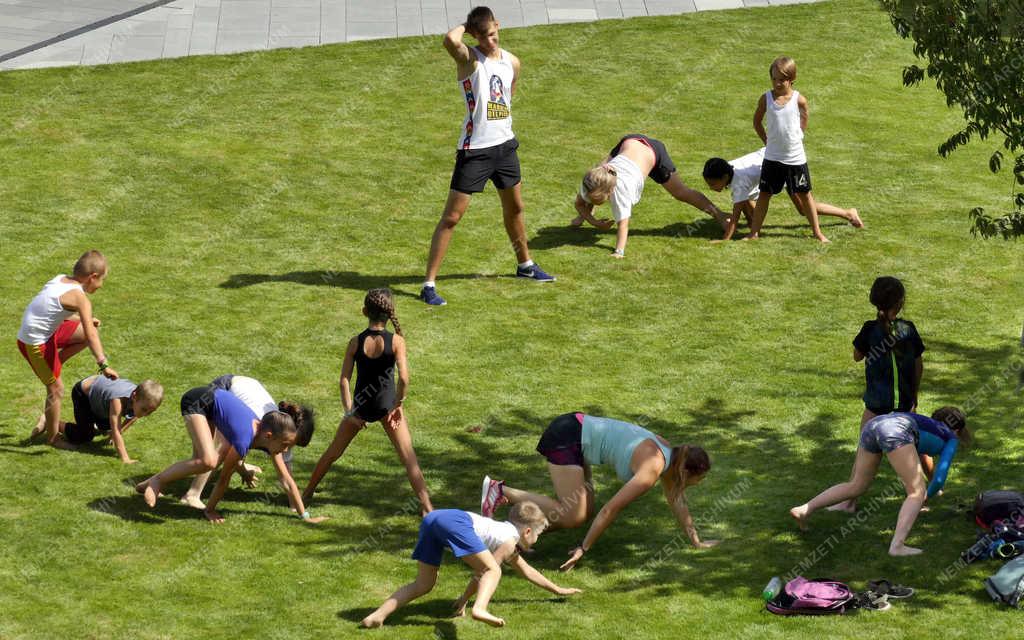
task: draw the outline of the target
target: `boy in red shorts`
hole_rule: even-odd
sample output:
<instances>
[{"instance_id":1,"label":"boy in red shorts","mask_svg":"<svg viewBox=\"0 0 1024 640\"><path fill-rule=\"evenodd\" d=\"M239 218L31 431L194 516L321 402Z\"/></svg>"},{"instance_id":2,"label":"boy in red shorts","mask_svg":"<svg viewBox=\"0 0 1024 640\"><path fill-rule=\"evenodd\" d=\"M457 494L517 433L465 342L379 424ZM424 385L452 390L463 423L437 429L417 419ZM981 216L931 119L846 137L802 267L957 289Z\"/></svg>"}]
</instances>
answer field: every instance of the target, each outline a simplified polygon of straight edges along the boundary
<instances>
[{"instance_id":1,"label":"boy in red shorts","mask_svg":"<svg viewBox=\"0 0 1024 640\"><path fill-rule=\"evenodd\" d=\"M60 438L60 416L64 387L61 378L61 364L87 346L95 356L100 373L111 379L117 379L118 373L109 367L97 330L101 322L92 315L91 303L88 297L102 286L108 271L107 259L99 251L91 250L83 254L76 262L71 276L61 274L50 280L26 308L18 335L18 349L47 390L44 412L32 432L32 438L45 432L47 444L60 448L74 448Z\"/></svg>"}]
</instances>

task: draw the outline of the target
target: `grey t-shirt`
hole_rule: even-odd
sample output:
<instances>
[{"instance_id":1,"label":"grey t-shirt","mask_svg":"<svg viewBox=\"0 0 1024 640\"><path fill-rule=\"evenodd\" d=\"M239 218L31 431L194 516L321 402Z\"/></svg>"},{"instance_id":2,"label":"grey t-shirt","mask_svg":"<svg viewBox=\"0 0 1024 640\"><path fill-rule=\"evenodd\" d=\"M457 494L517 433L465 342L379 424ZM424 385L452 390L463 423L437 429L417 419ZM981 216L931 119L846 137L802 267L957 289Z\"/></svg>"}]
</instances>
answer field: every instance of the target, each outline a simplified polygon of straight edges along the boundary
<instances>
[{"instance_id":1,"label":"grey t-shirt","mask_svg":"<svg viewBox=\"0 0 1024 640\"><path fill-rule=\"evenodd\" d=\"M108 422L109 416L109 405L112 400L118 398L129 398L137 386L134 382L124 379L111 380L103 376L97 376L91 386L89 394L89 401L92 414L97 420L101 420L104 424ZM131 406L123 406L122 411L126 417L130 417L131 411Z\"/></svg>"}]
</instances>

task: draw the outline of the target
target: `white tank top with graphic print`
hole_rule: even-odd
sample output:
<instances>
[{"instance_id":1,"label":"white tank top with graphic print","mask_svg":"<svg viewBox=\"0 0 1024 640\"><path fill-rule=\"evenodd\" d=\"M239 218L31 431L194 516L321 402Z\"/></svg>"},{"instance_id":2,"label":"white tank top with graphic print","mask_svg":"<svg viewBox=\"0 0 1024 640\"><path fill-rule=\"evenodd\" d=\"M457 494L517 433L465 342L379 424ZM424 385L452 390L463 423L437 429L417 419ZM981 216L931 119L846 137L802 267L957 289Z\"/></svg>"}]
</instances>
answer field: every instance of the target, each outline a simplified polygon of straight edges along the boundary
<instances>
[{"instance_id":1,"label":"white tank top with graphic print","mask_svg":"<svg viewBox=\"0 0 1024 640\"><path fill-rule=\"evenodd\" d=\"M514 72L510 55L506 50L500 49L500 58L496 60L489 59L473 46L469 50L476 56L477 64L473 72L466 78L460 81L460 87L463 92L467 111L463 124L458 144L458 149L480 149L496 146L514 138L511 114L511 91Z\"/></svg>"},{"instance_id":2,"label":"white tank top with graphic print","mask_svg":"<svg viewBox=\"0 0 1024 640\"><path fill-rule=\"evenodd\" d=\"M770 160L789 165L801 165L807 162L802 141L803 137L798 106L799 92L794 90L790 99L785 105L780 107L776 103L770 90L765 93L766 104L767 142L764 156L766 160Z\"/></svg>"}]
</instances>

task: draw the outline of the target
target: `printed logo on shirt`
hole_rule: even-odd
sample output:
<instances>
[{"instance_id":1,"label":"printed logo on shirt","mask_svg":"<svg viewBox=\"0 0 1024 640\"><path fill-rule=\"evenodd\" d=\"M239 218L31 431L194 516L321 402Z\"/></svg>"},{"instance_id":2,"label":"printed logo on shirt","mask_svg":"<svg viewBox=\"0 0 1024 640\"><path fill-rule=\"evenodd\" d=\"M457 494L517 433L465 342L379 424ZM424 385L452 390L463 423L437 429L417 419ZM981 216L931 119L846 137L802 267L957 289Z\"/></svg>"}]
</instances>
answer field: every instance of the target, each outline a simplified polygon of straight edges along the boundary
<instances>
[{"instance_id":1,"label":"printed logo on shirt","mask_svg":"<svg viewBox=\"0 0 1024 640\"><path fill-rule=\"evenodd\" d=\"M510 117L510 109L504 95L504 89L502 81L500 77L496 75L492 75L490 79L490 98L487 104L487 120L498 120L505 119Z\"/></svg>"}]
</instances>

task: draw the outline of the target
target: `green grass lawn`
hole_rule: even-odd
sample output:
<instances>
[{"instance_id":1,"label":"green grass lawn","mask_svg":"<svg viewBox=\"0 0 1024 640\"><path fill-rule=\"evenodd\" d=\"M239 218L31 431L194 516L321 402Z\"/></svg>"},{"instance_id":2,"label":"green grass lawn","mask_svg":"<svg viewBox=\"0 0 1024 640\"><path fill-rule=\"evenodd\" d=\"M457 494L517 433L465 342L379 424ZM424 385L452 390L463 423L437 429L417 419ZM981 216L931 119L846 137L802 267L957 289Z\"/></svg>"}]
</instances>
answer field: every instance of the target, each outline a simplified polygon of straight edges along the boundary
<instances>
[{"instance_id":1,"label":"green grass lawn","mask_svg":"<svg viewBox=\"0 0 1024 640\"><path fill-rule=\"evenodd\" d=\"M552 416L578 409L646 424L672 441L706 446L715 468L689 498L703 537L725 539L720 548L698 552L685 546L661 497L653 492L633 504L571 575L555 572L583 531L546 534L529 562L584 595L563 602L511 575L503 580L491 609L510 625L503 631L444 616L469 574L449 557L435 592L394 616L381 638L538 637L888 638L1017 634L1021 614L988 603L980 581L996 567L984 562L939 578L974 537L961 509L980 489L1021 486L1019 347L1022 256L1020 244L971 239L966 210L1005 203L1006 177L987 173L988 146L977 145L940 160L935 147L962 123L933 85L904 90L899 72L914 56L871 1L846 2L505 30L501 42L524 62L515 112L533 257L559 281L541 286L517 281L493 188L476 198L458 231L437 285L450 304L435 310L416 302L429 240L444 201L462 109L453 66L436 36L223 57L0 74L0 236L3 240L0 322L10 342L0 363L0 638L353 637L357 621L413 573L417 519L404 473L379 426L363 432L325 481L312 511L332 518L317 527L299 524L275 491L231 489L221 507L228 522L217 528L169 498L148 511L130 484L186 455L190 444L177 409L180 393L228 371L256 376L277 396L314 404L321 420L312 445L295 456L302 485L342 416L336 385L347 340L362 329L361 301L367 287L392 285L409 345L412 378L408 414L435 506L474 508L484 472L549 493L546 464L532 449ZM579 176L627 131L643 131L666 142L686 182L697 185L707 156L736 157L759 146L750 119L775 55L793 55L812 112L806 143L818 199L861 210L866 230L825 222L832 246L820 247L785 198L774 201L763 242L711 245L712 221L650 184L632 222L627 260L612 260L613 233L565 230ZM956 462L945 494L919 519L909 542L927 550L922 557L893 560L885 554L901 498L888 492L896 478L886 463L859 520L824 512L800 535L786 511L849 473L862 406L863 366L851 360L851 339L874 311L866 299L874 277L898 275L909 288L905 316L916 322L927 347L921 410L952 403L967 407L978 444ZM126 439L137 466L123 466L109 447L64 453L24 442L45 394L13 346L21 312L42 284L91 246L102 249L112 262L106 286L93 297L113 366L130 379L157 378L167 387L166 404ZM823 619L782 619L764 613L757 595L768 579L806 561L805 576L835 576L856 586L882 576L919 588L919 595L887 612ZM85 354L65 367L67 385L93 370ZM619 486L608 469L596 472L599 503Z\"/></svg>"}]
</instances>

